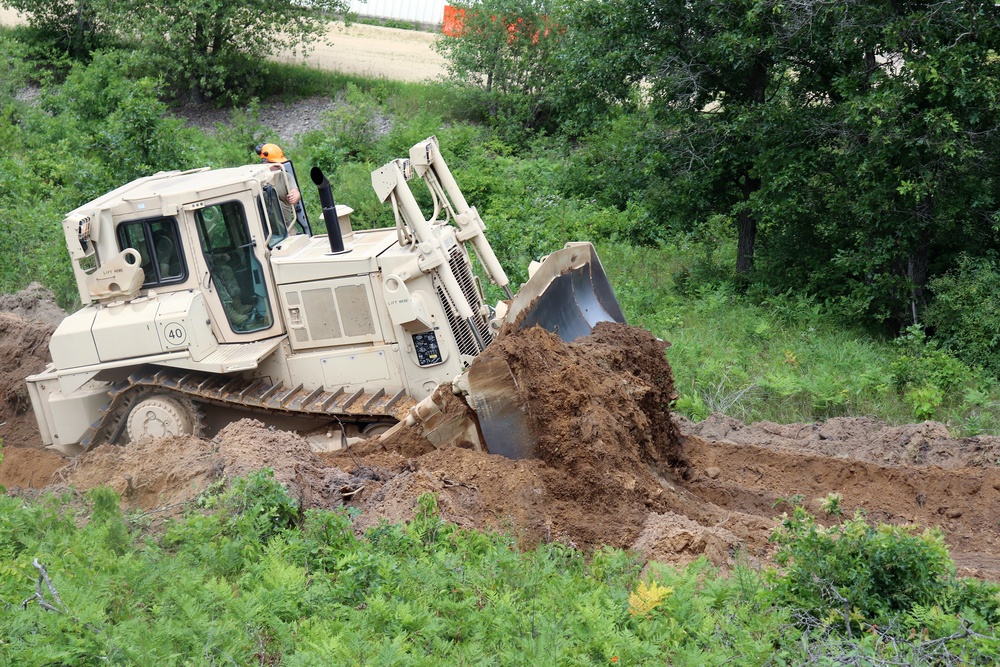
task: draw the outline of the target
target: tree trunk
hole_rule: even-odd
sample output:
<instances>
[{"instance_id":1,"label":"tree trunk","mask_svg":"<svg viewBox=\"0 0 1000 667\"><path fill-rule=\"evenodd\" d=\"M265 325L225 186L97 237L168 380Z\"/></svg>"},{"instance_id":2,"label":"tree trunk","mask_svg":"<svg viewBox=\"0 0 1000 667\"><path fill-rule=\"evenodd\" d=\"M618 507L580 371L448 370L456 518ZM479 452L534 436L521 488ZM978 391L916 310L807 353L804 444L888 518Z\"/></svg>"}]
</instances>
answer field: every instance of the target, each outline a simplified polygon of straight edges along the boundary
<instances>
[{"instance_id":1,"label":"tree trunk","mask_svg":"<svg viewBox=\"0 0 1000 667\"><path fill-rule=\"evenodd\" d=\"M737 216L737 231L738 235L737 244L736 273L744 276L749 275L753 268L754 262L755 243L757 230L757 221L750 210L749 205L751 195L761 187L761 180L745 174L741 180L740 187L744 205Z\"/></svg>"},{"instance_id":2,"label":"tree trunk","mask_svg":"<svg viewBox=\"0 0 1000 667\"><path fill-rule=\"evenodd\" d=\"M908 258L907 275L911 286L910 301L910 316L913 324L919 324L921 311L926 307L926 300L924 289L927 280L929 255L930 235L926 225L921 231L917 246Z\"/></svg>"},{"instance_id":3,"label":"tree trunk","mask_svg":"<svg viewBox=\"0 0 1000 667\"><path fill-rule=\"evenodd\" d=\"M760 178L750 176L748 168L738 178L743 205L737 219L737 248L736 271L739 275L748 276L753 269L757 226L757 221L750 210L749 205L752 194L761 188ZM747 98L751 107L764 104L766 100L767 77L768 69L763 57L758 57L751 68L747 82Z\"/></svg>"}]
</instances>

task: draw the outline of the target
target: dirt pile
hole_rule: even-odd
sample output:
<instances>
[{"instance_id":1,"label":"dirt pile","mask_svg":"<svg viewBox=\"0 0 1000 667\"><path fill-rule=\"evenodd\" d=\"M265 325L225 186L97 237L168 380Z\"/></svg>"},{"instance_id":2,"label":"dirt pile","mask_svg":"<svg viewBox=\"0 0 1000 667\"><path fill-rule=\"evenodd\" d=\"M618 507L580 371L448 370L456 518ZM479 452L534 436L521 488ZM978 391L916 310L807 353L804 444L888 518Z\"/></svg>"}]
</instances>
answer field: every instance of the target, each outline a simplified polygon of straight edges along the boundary
<instances>
[{"instance_id":1,"label":"dirt pile","mask_svg":"<svg viewBox=\"0 0 1000 667\"><path fill-rule=\"evenodd\" d=\"M0 387L0 441L7 446L40 446L41 442L24 379L28 376L43 371L49 360L48 343L55 326L67 314L56 306L54 295L37 283L33 283L17 294L0 296Z\"/></svg>"},{"instance_id":2,"label":"dirt pile","mask_svg":"<svg viewBox=\"0 0 1000 667\"><path fill-rule=\"evenodd\" d=\"M216 481L240 477L264 468L273 468L277 480L307 507L337 507L346 495L350 495L367 481L322 464L303 438L296 434L272 429L253 419L244 419L228 425L212 441L191 437L174 437L158 440L146 439L123 446L103 445L76 458L54 474L54 481L81 489L108 485L122 496L123 507L130 509L160 510L178 508L203 492Z\"/></svg>"},{"instance_id":3,"label":"dirt pile","mask_svg":"<svg viewBox=\"0 0 1000 667\"><path fill-rule=\"evenodd\" d=\"M667 468L680 452L679 436L669 416L669 405L675 396L671 372L663 354L667 345L644 330L617 324L600 324L593 335L577 343L565 344L558 337L537 327L495 340L487 354L505 361L516 379L520 401L526 409L529 430L537 439L537 459L517 461L461 449L437 450L405 430L384 444L387 451L400 459L382 458L381 463L399 473L388 485L373 489L358 499L367 515L384 513L387 498L405 498L406 513L392 518L409 519L415 497L427 491L439 492L446 516L463 525L508 529L515 526L525 544L559 538L585 548L605 544L627 548L642 531L651 508L667 509L664 489L654 470ZM331 464L348 466L351 453L328 454ZM362 450L370 457L379 455L371 445Z\"/></svg>"},{"instance_id":4,"label":"dirt pile","mask_svg":"<svg viewBox=\"0 0 1000 667\"><path fill-rule=\"evenodd\" d=\"M1000 437L984 435L961 439L952 438L946 426L939 422L927 421L922 423L893 426L872 418L837 418L810 424L778 424L770 422L759 422L749 425L720 414L714 414L698 424L686 422L685 432L709 440L759 446L771 449L813 453L824 457L853 458L887 465L933 465L950 468L997 464L1000 460Z\"/></svg>"}]
</instances>

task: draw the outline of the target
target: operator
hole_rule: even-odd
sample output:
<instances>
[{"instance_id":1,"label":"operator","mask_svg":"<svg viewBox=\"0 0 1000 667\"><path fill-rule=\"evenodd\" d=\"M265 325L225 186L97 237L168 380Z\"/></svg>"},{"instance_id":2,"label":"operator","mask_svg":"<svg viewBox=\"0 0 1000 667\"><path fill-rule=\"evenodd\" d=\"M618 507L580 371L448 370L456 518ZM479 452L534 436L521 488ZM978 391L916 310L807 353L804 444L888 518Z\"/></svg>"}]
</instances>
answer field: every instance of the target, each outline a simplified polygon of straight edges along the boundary
<instances>
[{"instance_id":1,"label":"operator","mask_svg":"<svg viewBox=\"0 0 1000 667\"><path fill-rule=\"evenodd\" d=\"M234 330L239 331L243 330L243 326L252 316L254 312L253 302L247 302L234 271L229 264L220 262L214 266L213 277L227 314L233 326Z\"/></svg>"},{"instance_id":2,"label":"operator","mask_svg":"<svg viewBox=\"0 0 1000 667\"><path fill-rule=\"evenodd\" d=\"M287 175L290 183L287 194L283 196L279 193L279 199L286 222L293 220L298 222L302 233L312 234L301 198L301 194L298 188L293 164L284 155L282 150L278 145L271 143L264 143L256 146L255 150L262 162L280 165Z\"/></svg>"}]
</instances>

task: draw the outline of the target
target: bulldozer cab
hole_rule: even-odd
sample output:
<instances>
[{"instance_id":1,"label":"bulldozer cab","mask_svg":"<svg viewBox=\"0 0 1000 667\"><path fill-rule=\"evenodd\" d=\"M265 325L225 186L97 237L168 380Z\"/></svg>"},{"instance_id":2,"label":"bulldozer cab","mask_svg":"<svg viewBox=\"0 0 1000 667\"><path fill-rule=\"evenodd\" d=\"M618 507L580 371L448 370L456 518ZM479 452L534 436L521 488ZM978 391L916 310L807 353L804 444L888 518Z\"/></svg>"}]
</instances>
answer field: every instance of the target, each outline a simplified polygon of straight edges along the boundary
<instances>
[{"instance_id":1,"label":"bulldozer cab","mask_svg":"<svg viewBox=\"0 0 1000 667\"><path fill-rule=\"evenodd\" d=\"M251 228L251 222L260 222L266 226L268 217L252 218L248 214L258 214L264 205L260 201L254 207L245 195L207 203L192 210L199 245L207 268L210 284L213 288L230 329L235 334L275 334L271 330L276 324L273 306L274 301L265 261L258 254L261 249L257 242L257 236ZM272 224L270 229L264 230L268 245L287 236L287 228L280 224Z\"/></svg>"}]
</instances>

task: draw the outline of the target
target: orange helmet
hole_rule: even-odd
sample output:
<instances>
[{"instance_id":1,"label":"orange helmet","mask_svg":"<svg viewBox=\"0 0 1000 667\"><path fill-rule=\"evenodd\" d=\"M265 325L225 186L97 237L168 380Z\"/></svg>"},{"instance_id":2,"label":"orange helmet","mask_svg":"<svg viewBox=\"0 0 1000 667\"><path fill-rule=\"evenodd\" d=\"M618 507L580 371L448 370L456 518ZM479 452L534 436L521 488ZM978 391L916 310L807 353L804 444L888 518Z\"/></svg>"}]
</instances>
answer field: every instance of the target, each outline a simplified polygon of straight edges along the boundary
<instances>
[{"instance_id":1,"label":"orange helmet","mask_svg":"<svg viewBox=\"0 0 1000 667\"><path fill-rule=\"evenodd\" d=\"M265 143L259 147L258 153L264 162L278 163L286 161L286 159L280 147L272 143Z\"/></svg>"}]
</instances>

